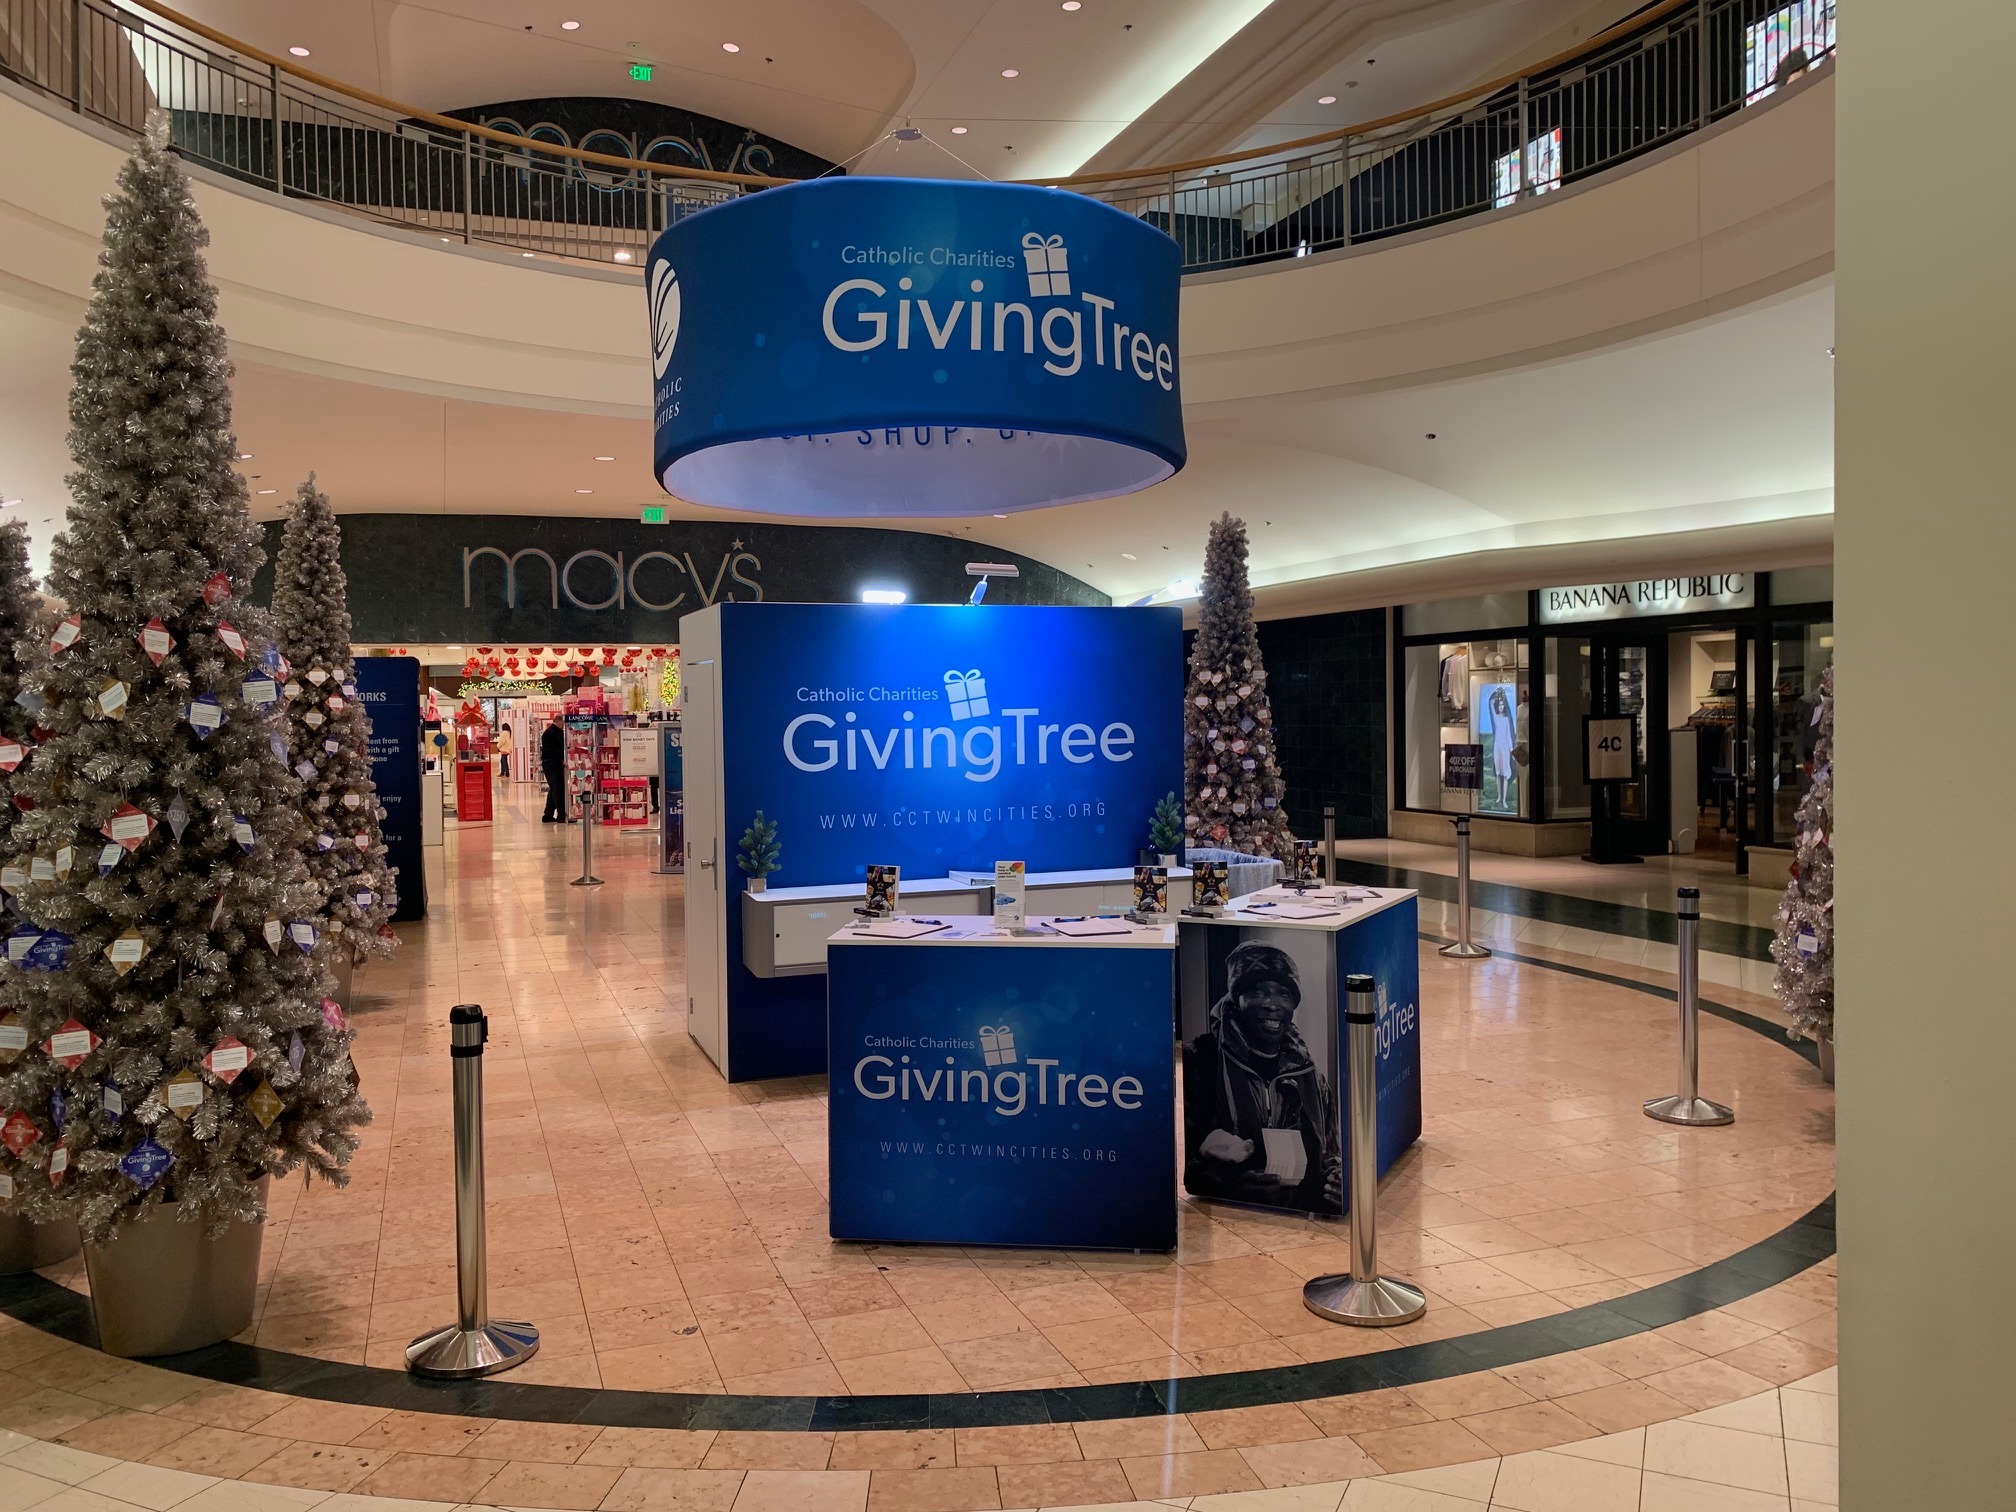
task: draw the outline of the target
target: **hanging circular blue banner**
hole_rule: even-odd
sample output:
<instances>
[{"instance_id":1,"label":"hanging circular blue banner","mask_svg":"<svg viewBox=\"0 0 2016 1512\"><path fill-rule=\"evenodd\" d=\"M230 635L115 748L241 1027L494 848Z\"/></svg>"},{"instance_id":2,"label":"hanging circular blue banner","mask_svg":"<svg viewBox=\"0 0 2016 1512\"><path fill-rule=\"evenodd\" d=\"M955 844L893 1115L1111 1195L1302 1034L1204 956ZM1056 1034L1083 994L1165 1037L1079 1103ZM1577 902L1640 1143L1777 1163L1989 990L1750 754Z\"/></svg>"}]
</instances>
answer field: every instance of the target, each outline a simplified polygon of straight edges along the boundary
<instances>
[{"instance_id":1,"label":"hanging circular blue banner","mask_svg":"<svg viewBox=\"0 0 2016 1512\"><path fill-rule=\"evenodd\" d=\"M656 238L646 266L654 369L655 472L667 491L690 502L765 513L855 518L1001 514L1131 493L1168 477L1185 464L1177 342L1180 248L1150 224L1084 196L1034 186L885 178L828 178L764 191L685 217Z\"/></svg>"}]
</instances>

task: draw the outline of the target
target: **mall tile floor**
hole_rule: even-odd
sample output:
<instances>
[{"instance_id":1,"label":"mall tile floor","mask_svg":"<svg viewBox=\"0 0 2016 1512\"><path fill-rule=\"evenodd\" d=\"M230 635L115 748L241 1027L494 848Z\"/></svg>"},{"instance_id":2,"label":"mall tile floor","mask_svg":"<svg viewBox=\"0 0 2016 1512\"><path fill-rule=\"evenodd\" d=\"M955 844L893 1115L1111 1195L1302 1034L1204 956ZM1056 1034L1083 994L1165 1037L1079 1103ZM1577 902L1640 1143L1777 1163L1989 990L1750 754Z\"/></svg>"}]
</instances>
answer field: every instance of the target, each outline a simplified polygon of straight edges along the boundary
<instances>
[{"instance_id":1,"label":"mall tile floor","mask_svg":"<svg viewBox=\"0 0 2016 1512\"><path fill-rule=\"evenodd\" d=\"M1658 962L1519 937L1512 958L1459 966L1422 947L1425 1135L1382 1188L1382 1264L1429 1289L1428 1317L1403 1329L1361 1332L1324 1323L1300 1305L1301 1281L1346 1264L1341 1232L1311 1221L1186 1202L1173 1257L837 1246L826 1239L823 1081L726 1086L682 1031L681 880L650 873L655 836L598 832L599 889L577 889L579 827L540 826L531 789L518 785L494 825L456 830L430 859L430 916L391 962L360 973L354 1013L363 1086L376 1111L348 1188L276 1191L252 1345L325 1360L324 1379L386 1380L411 1336L455 1313L446 1009L473 1000L492 1014L487 1107L493 1314L536 1321L543 1349L508 1380L583 1388L573 1421L535 1422L356 1405L357 1391L297 1397L123 1361L0 1317L0 1512L300 1508L347 1512L486 1506L657 1512L933 1512L1129 1503L1228 1512L1671 1512L1834 1505L1834 1260L1806 1253L1724 1305L1687 1304L1579 1348L1332 1396L1265 1388L1266 1373L1453 1340L1487 1354L1530 1319L1564 1323L1676 1294L1780 1244L1832 1190L1832 1092L1782 1038L1769 999L1719 987L1710 996L1749 1021L1703 1017L1704 1089L1738 1108L1731 1128L1677 1131L1645 1120L1641 1101L1670 1088L1673 1010ZM1181 1399L1187 1380L1247 1371L1257 1405L1147 1416L880 1431L762 1431L766 1403L855 1394L974 1393L1148 1380ZM729 1429L599 1426L618 1392L704 1393ZM81 1290L76 1264L49 1274Z\"/></svg>"}]
</instances>

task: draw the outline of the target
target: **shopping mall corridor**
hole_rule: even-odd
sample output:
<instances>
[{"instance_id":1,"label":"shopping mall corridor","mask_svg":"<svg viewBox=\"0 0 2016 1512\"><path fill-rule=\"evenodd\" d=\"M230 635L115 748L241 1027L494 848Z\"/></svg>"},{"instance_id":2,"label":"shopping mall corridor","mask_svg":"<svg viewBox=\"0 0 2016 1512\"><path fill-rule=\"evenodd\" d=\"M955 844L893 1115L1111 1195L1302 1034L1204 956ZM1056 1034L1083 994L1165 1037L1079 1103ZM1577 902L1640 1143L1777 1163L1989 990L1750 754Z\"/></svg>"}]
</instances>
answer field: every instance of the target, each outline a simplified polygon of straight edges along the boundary
<instances>
[{"instance_id":1,"label":"shopping mall corridor","mask_svg":"<svg viewBox=\"0 0 2016 1512\"><path fill-rule=\"evenodd\" d=\"M670 1512L935 1512L1131 1503L1217 1512L1703 1512L1723 1508L1808 1512L1834 1503L1833 1094L1786 1039L1768 998L1718 985L1702 1028L1705 1088L1739 1110L1733 1127L1685 1131L1647 1122L1639 1103L1671 1088L1672 980L1647 963L1520 939L1514 956L1463 965L1422 948L1425 1134L1382 1189L1382 1263L1429 1290L1428 1316L1393 1331L1341 1329L1301 1306L1302 1281L1348 1264L1340 1231L1311 1220L1185 1201L1173 1256L835 1245L826 1238L824 1079L727 1086L683 1031L682 878L654 875L655 834L597 832L598 888L578 888L581 830L538 823L533 788L509 787L494 825L457 829L429 857L429 918L356 982L357 1065L375 1114L346 1187L274 1191L258 1320L239 1345L163 1364L123 1363L79 1343L69 1295L35 1279L12 1288L0 1326L0 1509L411 1512L468 1505ZM400 1369L404 1344L456 1312L447 1008L477 1002L492 1018L486 1066L491 1311L539 1325L540 1354L498 1382L417 1397ZM1347 1391L1325 1375L1366 1356L1382 1367ZM75 1263L48 1274L75 1292L85 1284Z\"/></svg>"}]
</instances>

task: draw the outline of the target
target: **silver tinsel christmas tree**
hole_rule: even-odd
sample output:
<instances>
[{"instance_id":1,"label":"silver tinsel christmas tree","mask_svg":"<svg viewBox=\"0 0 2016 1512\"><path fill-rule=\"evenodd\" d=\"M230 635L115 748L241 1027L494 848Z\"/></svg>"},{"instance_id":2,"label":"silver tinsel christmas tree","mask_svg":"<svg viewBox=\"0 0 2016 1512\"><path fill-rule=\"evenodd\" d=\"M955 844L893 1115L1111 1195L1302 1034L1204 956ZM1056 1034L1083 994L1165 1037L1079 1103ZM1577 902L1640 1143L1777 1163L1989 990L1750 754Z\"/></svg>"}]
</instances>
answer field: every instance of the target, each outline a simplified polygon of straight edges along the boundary
<instances>
[{"instance_id":1,"label":"silver tinsel christmas tree","mask_svg":"<svg viewBox=\"0 0 2016 1512\"><path fill-rule=\"evenodd\" d=\"M1791 1020L1793 1034L1817 1041L1832 1041L1834 1032L1834 961L1832 927L1834 868L1832 797L1833 668L1824 669L1812 716L1816 735L1811 786L1796 811L1796 852L1792 875L1776 916L1776 934L1770 950L1775 963L1774 990Z\"/></svg>"},{"instance_id":2,"label":"silver tinsel christmas tree","mask_svg":"<svg viewBox=\"0 0 2016 1512\"><path fill-rule=\"evenodd\" d=\"M33 682L33 669L46 653L47 621L29 564L28 533L24 522L17 519L0 524L0 894L11 896L16 890L3 859L13 857L12 831L21 811L12 801L14 778L34 748L35 718L17 698L23 685Z\"/></svg>"},{"instance_id":3,"label":"silver tinsel christmas tree","mask_svg":"<svg viewBox=\"0 0 2016 1512\"><path fill-rule=\"evenodd\" d=\"M346 578L340 559L341 531L328 497L315 487L313 474L300 488L284 527L276 563L273 611L282 650L293 666L286 686L290 763L301 783L310 832L307 855L310 878L323 902L317 920L336 948L350 951L353 960L388 953L398 942L388 923L396 903L395 878L379 828L382 815L371 773L368 721L355 687Z\"/></svg>"},{"instance_id":4,"label":"silver tinsel christmas tree","mask_svg":"<svg viewBox=\"0 0 2016 1512\"><path fill-rule=\"evenodd\" d=\"M87 1239L105 1239L151 1204L173 1199L180 1219L210 1226L263 1216L257 1180L302 1166L340 1183L367 1111L358 1092L303 853L307 827L278 716L284 673L267 614L243 598L262 555L234 461L227 348L201 249L208 239L158 115L120 172L86 320L77 338L71 399L72 507L53 551L49 588L64 604L30 700L42 737L16 779L16 845L30 869L0 972L0 1160L13 1212L37 1220L74 1215Z\"/></svg>"},{"instance_id":5,"label":"silver tinsel christmas tree","mask_svg":"<svg viewBox=\"0 0 2016 1512\"><path fill-rule=\"evenodd\" d=\"M1185 827L1188 844L1228 848L1248 854L1277 858L1293 850L1281 805L1285 791L1276 760L1275 734L1248 584L1246 527L1227 513L1210 528L1200 600L1200 619L1190 658L1185 703Z\"/></svg>"}]
</instances>

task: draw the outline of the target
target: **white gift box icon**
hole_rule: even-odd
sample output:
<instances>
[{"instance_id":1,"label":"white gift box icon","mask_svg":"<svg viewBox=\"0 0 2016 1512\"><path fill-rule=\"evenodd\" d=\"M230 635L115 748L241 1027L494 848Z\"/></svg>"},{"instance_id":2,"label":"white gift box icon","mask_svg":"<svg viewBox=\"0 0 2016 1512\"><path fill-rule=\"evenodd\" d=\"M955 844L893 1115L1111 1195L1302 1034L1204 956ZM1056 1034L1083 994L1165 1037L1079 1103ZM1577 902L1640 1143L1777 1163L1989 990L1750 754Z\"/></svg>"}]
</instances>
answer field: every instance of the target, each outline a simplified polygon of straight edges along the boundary
<instances>
[{"instance_id":1,"label":"white gift box icon","mask_svg":"<svg viewBox=\"0 0 2016 1512\"><path fill-rule=\"evenodd\" d=\"M943 679L952 716L956 721L987 716L990 710L984 676L976 669L967 672L947 671Z\"/></svg>"},{"instance_id":2,"label":"white gift box icon","mask_svg":"<svg viewBox=\"0 0 2016 1512\"><path fill-rule=\"evenodd\" d=\"M1030 297L1068 296L1071 292L1068 273L1067 252L1061 234L1047 237L1032 231L1023 235L1021 243L1029 280Z\"/></svg>"},{"instance_id":3,"label":"white gift box icon","mask_svg":"<svg viewBox=\"0 0 2016 1512\"><path fill-rule=\"evenodd\" d=\"M1017 1056L1012 1029L1006 1026L982 1026L978 1032L983 1053L984 1063L989 1066L1016 1064Z\"/></svg>"}]
</instances>

